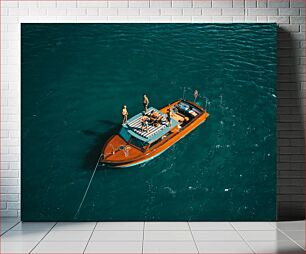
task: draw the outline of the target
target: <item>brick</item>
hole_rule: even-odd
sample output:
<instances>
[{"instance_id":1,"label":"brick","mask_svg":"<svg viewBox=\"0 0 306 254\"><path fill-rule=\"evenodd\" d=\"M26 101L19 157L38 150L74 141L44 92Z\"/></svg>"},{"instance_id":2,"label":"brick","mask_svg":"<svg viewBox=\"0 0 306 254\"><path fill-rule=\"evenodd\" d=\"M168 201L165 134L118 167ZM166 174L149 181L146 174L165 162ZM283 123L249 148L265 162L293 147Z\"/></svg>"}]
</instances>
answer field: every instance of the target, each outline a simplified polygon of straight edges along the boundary
<instances>
[{"instance_id":1,"label":"brick","mask_svg":"<svg viewBox=\"0 0 306 254\"><path fill-rule=\"evenodd\" d=\"M300 12L298 8L280 8L279 11L279 15L282 16L297 16L301 13Z\"/></svg>"},{"instance_id":2,"label":"brick","mask_svg":"<svg viewBox=\"0 0 306 254\"><path fill-rule=\"evenodd\" d=\"M245 7L248 8L255 8L257 6L256 1L257 0L245 0Z\"/></svg>"},{"instance_id":3,"label":"brick","mask_svg":"<svg viewBox=\"0 0 306 254\"><path fill-rule=\"evenodd\" d=\"M107 22L108 20L109 19L105 16L80 16L78 17L69 17L72 18L76 18L77 22L96 23L103 22ZM69 22L68 19L67 22Z\"/></svg>"},{"instance_id":4,"label":"brick","mask_svg":"<svg viewBox=\"0 0 306 254\"><path fill-rule=\"evenodd\" d=\"M1 1L1 8L18 8L18 1Z\"/></svg>"},{"instance_id":5,"label":"brick","mask_svg":"<svg viewBox=\"0 0 306 254\"><path fill-rule=\"evenodd\" d=\"M19 5L17 6L21 9L26 8L37 8L38 6L38 1L19 1Z\"/></svg>"},{"instance_id":6,"label":"brick","mask_svg":"<svg viewBox=\"0 0 306 254\"><path fill-rule=\"evenodd\" d=\"M8 211L10 208L11 210L16 209L14 210L19 209L20 209L20 202L7 202L7 207Z\"/></svg>"},{"instance_id":7,"label":"brick","mask_svg":"<svg viewBox=\"0 0 306 254\"><path fill-rule=\"evenodd\" d=\"M305 20L305 17L299 16L290 16L290 23L293 24L304 24Z\"/></svg>"},{"instance_id":8,"label":"brick","mask_svg":"<svg viewBox=\"0 0 306 254\"><path fill-rule=\"evenodd\" d=\"M212 22L212 16L193 16L192 18L192 22L196 22L194 23L200 22L205 23Z\"/></svg>"},{"instance_id":9,"label":"brick","mask_svg":"<svg viewBox=\"0 0 306 254\"><path fill-rule=\"evenodd\" d=\"M244 8L245 7L244 0L233 0L233 7L236 8Z\"/></svg>"},{"instance_id":10,"label":"brick","mask_svg":"<svg viewBox=\"0 0 306 254\"><path fill-rule=\"evenodd\" d=\"M129 3L129 7L132 8L146 8L150 7L150 1L148 0L130 0Z\"/></svg>"},{"instance_id":11,"label":"brick","mask_svg":"<svg viewBox=\"0 0 306 254\"><path fill-rule=\"evenodd\" d=\"M140 9L140 15L145 16L159 16L160 14L160 9L156 8L143 8L145 9Z\"/></svg>"},{"instance_id":12,"label":"brick","mask_svg":"<svg viewBox=\"0 0 306 254\"><path fill-rule=\"evenodd\" d=\"M4 201L19 201L19 195L17 194L5 194L1 193L0 195L2 203Z\"/></svg>"},{"instance_id":13,"label":"brick","mask_svg":"<svg viewBox=\"0 0 306 254\"><path fill-rule=\"evenodd\" d=\"M2 210L7 208L7 203L5 202L0 202L0 209Z\"/></svg>"},{"instance_id":14,"label":"brick","mask_svg":"<svg viewBox=\"0 0 306 254\"><path fill-rule=\"evenodd\" d=\"M232 22L233 18L230 16L213 16L212 21L213 19L213 22L221 23Z\"/></svg>"},{"instance_id":15,"label":"brick","mask_svg":"<svg viewBox=\"0 0 306 254\"><path fill-rule=\"evenodd\" d=\"M283 16L274 16L270 17L269 15L268 20L270 22L282 24L289 24L289 17Z\"/></svg>"},{"instance_id":16,"label":"brick","mask_svg":"<svg viewBox=\"0 0 306 254\"><path fill-rule=\"evenodd\" d=\"M56 1L39 1L38 6L40 8L56 8L57 4L56 6Z\"/></svg>"},{"instance_id":17,"label":"brick","mask_svg":"<svg viewBox=\"0 0 306 254\"><path fill-rule=\"evenodd\" d=\"M20 194L20 186L18 185L14 186L14 185L12 186L0 186L1 192L1 193L6 194Z\"/></svg>"},{"instance_id":18,"label":"brick","mask_svg":"<svg viewBox=\"0 0 306 254\"><path fill-rule=\"evenodd\" d=\"M280 186L280 193L287 194L298 194L300 195L304 193L304 187L300 186Z\"/></svg>"},{"instance_id":19,"label":"brick","mask_svg":"<svg viewBox=\"0 0 306 254\"><path fill-rule=\"evenodd\" d=\"M116 1L108 1L108 7L115 8L125 8L123 7L127 8L128 6L128 1L126 0L120 0Z\"/></svg>"},{"instance_id":20,"label":"brick","mask_svg":"<svg viewBox=\"0 0 306 254\"><path fill-rule=\"evenodd\" d=\"M119 8L118 11L118 15L121 16L139 16L140 12L139 8Z\"/></svg>"},{"instance_id":21,"label":"brick","mask_svg":"<svg viewBox=\"0 0 306 254\"><path fill-rule=\"evenodd\" d=\"M136 23L140 23L138 22L142 23L146 22L146 23L150 21L149 17L143 16L128 16L128 20Z\"/></svg>"},{"instance_id":22,"label":"brick","mask_svg":"<svg viewBox=\"0 0 306 254\"><path fill-rule=\"evenodd\" d=\"M29 14L29 9L25 8L24 9L18 8L10 8L9 11L9 15L12 16L28 16Z\"/></svg>"},{"instance_id":23,"label":"brick","mask_svg":"<svg viewBox=\"0 0 306 254\"><path fill-rule=\"evenodd\" d=\"M63 0L65 1L59 0L61 1L57 1L57 8L76 8L77 6L77 1L73 1L71 0L67 1Z\"/></svg>"},{"instance_id":24,"label":"brick","mask_svg":"<svg viewBox=\"0 0 306 254\"><path fill-rule=\"evenodd\" d=\"M193 2L193 6L194 8L199 7L209 8L212 7L212 3L211 0L194 0Z\"/></svg>"},{"instance_id":25,"label":"brick","mask_svg":"<svg viewBox=\"0 0 306 254\"><path fill-rule=\"evenodd\" d=\"M2 154L1 159L1 160L5 162L6 161L11 161L9 162L13 161L17 161L19 160L19 156L15 154Z\"/></svg>"},{"instance_id":26,"label":"brick","mask_svg":"<svg viewBox=\"0 0 306 254\"><path fill-rule=\"evenodd\" d=\"M245 17L243 16L234 16L233 18L233 22L237 23L241 23L245 22Z\"/></svg>"},{"instance_id":27,"label":"brick","mask_svg":"<svg viewBox=\"0 0 306 254\"><path fill-rule=\"evenodd\" d=\"M172 22L183 23L190 22L192 21L192 17L190 16L172 16Z\"/></svg>"},{"instance_id":28,"label":"brick","mask_svg":"<svg viewBox=\"0 0 306 254\"><path fill-rule=\"evenodd\" d=\"M182 8L162 8L161 11L161 15L164 16L180 16L184 13L183 12Z\"/></svg>"},{"instance_id":29,"label":"brick","mask_svg":"<svg viewBox=\"0 0 306 254\"><path fill-rule=\"evenodd\" d=\"M222 8L232 8L233 6L233 1L231 0L212 0L212 7L214 8L216 7L219 8L217 7Z\"/></svg>"},{"instance_id":30,"label":"brick","mask_svg":"<svg viewBox=\"0 0 306 254\"><path fill-rule=\"evenodd\" d=\"M1 18L1 22L6 23L18 23L18 17L12 16L4 16L2 17Z\"/></svg>"},{"instance_id":31,"label":"brick","mask_svg":"<svg viewBox=\"0 0 306 254\"><path fill-rule=\"evenodd\" d=\"M304 178L305 176L305 172L301 171L298 171L288 170L286 171L279 171L279 177L282 178Z\"/></svg>"},{"instance_id":32,"label":"brick","mask_svg":"<svg viewBox=\"0 0 306 254\"><path fill-rule=\"evenodd\" d=\"M3 168L1 167L1 171L0 173L1 177L10 178L10 177L13 178L18 178L19 176L19 171L17 170L2 170Z\"/></svg>"},{"instance_id":33,"label":"brick","mask_svg":"<svg viewBox=\"0 0 306 254\"><path fill-rule=\"evenodd\" d=\"M152 16L150 17L149 17L151 22L162 23L168 23L172 21L171 16Z\"/></svg>"},{"instance_id":34,"label":"brick","mask_svg":"<svg viewBox=\"0 0 306 254\"><path fill-rule=\"evenodd\" d=\"M305 182L304 183L304 179L292 179L289 178L285 179L278 179L278 186L303 186Z\"/></svg>"},{"instance_id":35,"label":"brick","mask_svg":"<svg viewBox=\"0 0 306 254\"><path fill-rule=\"evenodd\" d=\"M86 9L84 8L68 8L67 11L67 15L70 16L85 16L86 14Z\"/></svg>"},{"instance_id":36,"label":"brick","mask_svg":"<svg viewBox=\"0 0 306 254\"><path fill-rule=\"evenodd\" d=\"M15 178L4 178L1 174L1 178L0 180L1 186L14 186L14 185L16 186L20 184L19 181L19 179Z\"/></svg>"},{"instance_id":37,"label":"brick","mask_svg":"<svg viewBox=\"0 0 306 254\"><path fill-rule=\"evenodd\" d=\"M77 1L77 7L84 8L107 8L107 1L105 0L96 1L90 0L92 1Z\"/></svg>"},{"instance_id":38,"label":"brick","mask_svg":"<svg viewBox=\"0 0 306 254\"><path fill-rule=\"evenodd\" d=\"M305 169L305 164L303 163L290 163L290 169L293 170L300 170L304 171Z\"/></svg>"},{"instance_id":39,"label":"brick","mask_svg":"<svg viewBox=\"0 0 306 254\"><path fill-rule=\"evenodd\" d=\"M99 14L99 9L97 8L87 8L86 11L86 15L89 16L98 16Z\"/></svg>"},{"instance_id":40,"label":"brick","mask_svg":"<svg viewBox=\"0 0 306 254\"><path fill-rule=\"evenodd\" d=\"M150 8L167 8L172 6L171 4L171 0L153 0L155 1L150 1Z\"/></svg>"},{"instance_id":41,"label":"brick","mask_svg":"<svg viewBox=\"0 0 306 254\"><path fill-rule=\"evenodd\" d=\"M286 122L282 123L278 123L277 125L277 129L281 131L281 130L285 130L289 131L287 130L296 131L302 131L304 129L302 123L289 123ZM289 145L288 143L287 145Z\"/></svg>"},{"instance_id":42,"label":"brick","mask_svg":"<svg viewBox=\"0 0 306 254\"><path fill-rule=\"evenodd\" d=\"M192 0L172 0L172 7L176 8L177 7L183 7L185 8L188 7L186 8L190 7L188 8L192 7Z\"/></svg>"},{"instance_id":43,"label":"brick","mask_svg":"<svg viewBox=\"0 0 306 254\"><path fill-rule=\"evenodd\" d=\"M209 16L221 16L222 13L221 8L202 8L202 15L204 16L208 15Z\"/></svg>"},{"instance_id":44,"label":"brick","mask_svg":"<svg viewBox=\"0 0 306 254\"><path fill-rule=\"evenodd\" d=\"M254 16L276 16L277 14L277 9L275 8L251 8L247 9L247 15Z\"/></svg>"},{"instance_id":45,"label":"brick","mask_svg":"<svg viewBox=\"0 0 306 254\"><path fill-rule=\"evenodd\" d=\"M183 15L186 16L198 16L202 14L202 9L200 8L184 8L183 11Z\"/></svg>"},{"instance_id":46,"label":"brick","mask_svg":"<svg viewBox=\"0 0 306 254\"><path fill-rule=\"evenodd\" d=\"M282 138L303 138L304 136L304 135L303 131L280 131L279 133L279 137Z\"/></svg>"},{"instance_id":47,"label":"brick","mask_svg":"<svg viewBox=\"0 0 306 254\"><path fill-rule=\"evenodd\" d=\"M128 21L128 16L108 16L107 18L108 22L119 23Z\"/></svg>"},{"instance_id":48,"label":"brick","mask_svg":"<svg viewBox=\"0 0 306 254\"><path fill-rule=\"evenodd\" d=\"M295 201L304 202L305 198L305 196L303 195L281 195L278 197L278 201L281 202L286 201L291 202Z\"/></svg>"},{"instance_id":49,"label":"brick","mask_svg":"<svg viewBox=\"0 0 306 254\"><path fill-rule=\"evenodd\" d=\"M305 1L303 0L290 0L290 7L301 7L301 8L305 7Z\"/></svg>"},{"instance_id":50,"label":"brick","mask_svg":"<svg viewBox=\"0 0 306 254\"><path fill-rule=\"evenodd\" d=\"M55 8L53 9L47 9L47 15L50 16L65 16L67 13L67 9L63 8L64 9Z\"/></svg>"},{"instance_id":51,"label":"brick","mask_svg":"<svg viewBox=\"0 0 306 254\"><path fill-rule=\"evenodd\" d=\"M293 154L295 155L300 154L304 154L304 148L302 147L280 147L280 154Z\"/></svg>"},{"instance_id":52,"label":"brick","mask_svg":"<svg viewBox=\"0 0 306 254\"><path fill-rule=\"evenodd\" d=\"M290 161L293 162L304 162L305 160L305 156L303 155L291 155Z\"/></svg>"},{"instance_id":53,"label":"brick","mask_svg":"<svg viewBox=\"0 0 306 254\"><path fill-rule=\"evenodd\" d=\"M20 170L20 163L18 162L10 162L9 168L13 170Z\"/></svg>"},{"instance_id":54,"label":"brick","mask_svg":"<svg viewBox=\"0 0 306 254\"><path fill-rule=\"evenodd\" d=\"M225 8L223 9L222 10L222 15L227 16L243 16L245 13L243 8Z\"/></svg>"},{"instance_id":55,"label":"brick","mask_svg":"<svg viewBox=\"0 0 306 254\"><path fill-rule=\"evenodd\" d=\"M289 0L269 0L268 3L268 7L282 8L283 7L289 7L290 3Z\"/></svg>"},{"instance_id":56,"label":"brick","mask_svg":"<svg viewBox=\"0 0 306 254\"><path fill-rule=\"evenodd\" d=\"M117 16L118 14L118 9L116 8L100 8L99 11L99 15L104 16Z\"/></svg>"},{"instance_id":57,"label":"brick","mask_svg":"<svg viewBox=\"0 0 306 254\"><path fill-rule=\"evenodd\" d=\"M281 31L290 32L299 32L300 30L300 26L295 24L296 25L288 24L279 24L279 26L281 29Z\"/></svg>"},{"instance_id":58,"label":"brick","mask_svg":"<svg viewBox=\"0 0 306 254\"><path fill-rule=\"evenodd\" d=\"M260 8L266 8L268 5L267 0L257 0L257 7Z\"/></svg>"},{"instance_id":59,"label":"brick","mask_svg":"<svg viewBox=\"0 0 306 254\"><path fill-rule=\"evenodd\" d=\"M1 213L1 217L18 217L18 215L17 210L2 210Z\"/></svg>"},{"instance_id":60,"label":"brick","mask_svg":"<svg viewBox=\"0 0 306 254\"><path fill-rule=\"evenodd\" d=\"M29 15L32 16L40 16L47 15L47 9L43 8L31 8L29 11Z\"/></svg>"},{"instance_id":61,"label":"brick","mask_svg":"<svg viewBox=\"0 0 306 254\"><path fill-rule=\"evenodd\" d=\"M290 145L293 146L299 146L304 147L305 145L305 140L303 139L291 139L290 141ZM302 130L303 126L301 123L301 126L300 124Z\"/></svg>"}]
</instances>

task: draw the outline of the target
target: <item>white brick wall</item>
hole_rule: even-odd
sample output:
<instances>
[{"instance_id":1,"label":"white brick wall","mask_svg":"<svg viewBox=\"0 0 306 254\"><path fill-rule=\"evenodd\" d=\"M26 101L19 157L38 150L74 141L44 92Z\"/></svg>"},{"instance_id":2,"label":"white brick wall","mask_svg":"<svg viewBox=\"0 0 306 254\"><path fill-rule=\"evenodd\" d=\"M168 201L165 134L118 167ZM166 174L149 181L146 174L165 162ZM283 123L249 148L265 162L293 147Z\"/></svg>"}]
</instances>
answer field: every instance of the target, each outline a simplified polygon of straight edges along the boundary
<instances>
[{"instance_id":1,"label":"white brick wall","mask_svg":"<svg viewBox=\"0 0 306 254\"><path fill-rule=\"evenodd\" d=\"M303 95L305 77L305 5L304 0L119 0L81 1L15 1L1 0L1 7L1 158L1 208L1 216L20 216L20 210L20 22L147 22L277 22L282 29L291 33L291 42L288 37L288 33L279 36L279 47L283 49L279 56L279 116L294 115L300 117L291 93L296 83L302 89L298 91L298 96ZM279 176L278 191L279 207L287 207L294 203L294 208L301 209L303 200L301 197L304 187L296 186L290 182L294 177L303 178L303 157L300 153L303 149L303 130L294 123L278 123L279 130ZM302 146L297 152L289 146L293 144ZM292 74L297 78L292 81ZM291 56L293 48L295 57ZM293 153L290 158L289 153Z\"/></svg>"}]
</instances>

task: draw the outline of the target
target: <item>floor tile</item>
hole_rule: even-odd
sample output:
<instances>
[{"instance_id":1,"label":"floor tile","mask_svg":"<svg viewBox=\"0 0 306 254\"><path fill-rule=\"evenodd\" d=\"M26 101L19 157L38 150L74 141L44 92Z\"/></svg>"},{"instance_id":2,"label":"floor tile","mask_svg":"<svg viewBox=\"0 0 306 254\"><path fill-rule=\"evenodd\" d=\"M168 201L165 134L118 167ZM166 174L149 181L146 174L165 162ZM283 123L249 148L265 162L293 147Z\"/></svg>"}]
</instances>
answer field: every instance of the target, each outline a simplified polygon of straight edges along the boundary
<instances>
[{"instance_id":1,"label":"floor tile","mask_svg":"<svg viewBox=\"0 0 306 254\"><path fill-rule=\"evenodd\" d=\"M114 242L89 242L89 243L86 249L85 253L134 253L142 253L142 242L116 242L112 241Z\"/></svg>"},{"instance_id":2,"label":"floor tile","mask_svg":"<svg viewBox=\"0 0 306 254\"><path fill-rule=\"evenodd\" d=\"M200 253L253 253L252 249L244 242L243 241L239 242L208 242L204 241L206 242L197 242L197 246L199 250Z\"/></svg>"},{"instance_id":3,"label":"floor tile","mask_svg":"<svg viewBox=\"0 0 306 254\"><path fill-rule=\"evenodd\" d=\"M79 230L83 230L88 231L93 230L96 224L95 222L60 222L56 224L52 230L57 231L64 231L69 230L67 231Z\"/></svg>"},{"instance_id":4,"label":"floor tile","mask_svg":"<svg viewBox=\"0 0 306 254\"><path fill-rule=\"evenodd\" d=\"M144 222L99 222L96 227L95 230L135 230L142 231L144 226Z\"/></svg>"},{"instance_id":5,"label":"floor tile","mask_svg":"<svg viewBox=\"0 0 306 254\"><path fill-rule=\"evenodd\" d=\"M142 241L143 239L143 231L94 231L90 240L91 241L136 241Z\"/></svg>"},{"instance_id":6,"label":"floor tile","mask_svg":"<svg viewBox=\"0 0 306 254\"><path fill-rule=\"evenodd\" d=\"M187 231L191 230L189 228L188 222L145 222L145 230L189 230Z\"/></svg>"},{"instance_id":7,"label":"floor tile","mask_svg":"<svg viewBox=\"0 0 306 254\"><path fill-rule=\"evenodd\" d=\"M296 242L303 248L305 248L305 231L303 230L304 231L296 230L292 230L290 231L282 231L285 235L289 236L291 239L292 240Z\"/></svg>"},{"instance_id":8,"label":"floor tile","mask_svg":"<svg viewBox=\"0 0 306 254\"><path fill-rule=\"evenodd\" d=\"M17 231L47 231L51 229L55 224L55 223L36 222L34 222L36 223L28 222L21 222L19 223L10 230Z\"/></svg>"},{"instance_id":9,"label":"floor tile","mask_svg":"<svg viewBox=\"0 0 306 254\"><path fill-rule=\"evenodd\" d=\"M62 242L63 241L73 242L84 241L88 241L92 232L93 231L55 231L51 230L43 240L44 241Z\"/></svg>"},{"instance_id":10,"label":"floor tile","mask_svg":"<svg viewBox=\"0 0 306 254\"><path fill-rule=\"evenodd\" d=\"M210 230L228 231L233 231L235 230L231 225L229 222L189 222L189 223L191 230L205 230L203 231Z\"/></svg>"},{"instance_id":11,"label":"floor tile","mask_svg":"<svg viewBox=\"0 0 306 254\"><path fill-rule=\"evenodd\" d=\"M285 221L283 222L276 222L276 227L282 230L304 230L305 232L305 221Z\"/></svg>"},{"instance_id":12,"label":"floor tile","mask_svg":"<svg viewBox=\"0 0 306 254\"><path fill-rule=\"evenodd\" d=\"M15 220L6 220L3 222L2 220L0 224L0 228L1 234L2 234L9 230L20 223L21 222L17 219L13 219ZM1 217L0 219L1 221Z\"/></svg>"},{"instance_id":13,"label":"floor tile","mask_svg":"<svg viewBox=\"0 0 306 254\"><path fill-rule=\"evenodd\" d=\"M299 253L305 253L303 252L305 251L291 241L269 241L259 242L261 241L254 242L250 241L252 242L248 242L253 249L254 249L256 253L285 253L287 254L292 253L290 254Z\"/></svg>"},{"instance_id":14,"label":"floor tile","mask_svg":"<svg viewBox=\"0 0 306 254\"><path fill-rule=\"evenodd\" d=\"M269 222L234 222L232 223L231 223L236 230L271 230L275 230L275 227Z\"/></svg>"},{"instance_id":15,"label":"floor tile","mask_svg":"<svg viewBox=\"0 0 306 254\"><path fill-rule=\"evenodd\" d=\"M42 232L40 231L14 231L10 230L2 236L1 237L1 241L4 242L4 241L11 242L31 242L40 241L47 233L47 231Z\"/></svg>"},{"instance_id":16,"label":"floor tile","mask_svg":"<svg viewBox=\"0 0 306 254\"><path fill-rule=\"evenodd\" d=\"M288 238L282 233L277 230L269 231L261 231L257 230L259 231L239 231L239 232L243 238L247 241L275 241L288 240Z\"/></svg>"},{"instance_id":17,"label":"floor tile","mask_svg":"<svg viewBox=\"0 0 306 254\"><path fill-rule=\"evenodd\" d=\"M36 245L38 242L34 241L36 242L1 242L1 249L0 253L27 253L31 251Z\"/></svg>"},{"instance_id":18,"label":"floor tile","mask_svg":"<svg viewBox=\"0 0 306 254\"><path fill-rule=\"evenodd\" d=\"M170 241L193 241L192 235L190 231L168 231L162 230L164 231L145 231L144 234L144 240L147 241Z\"/></svg>"},{"instance_id":19,"label":"floor tile","mask_svg":"<svg viewBox=\"0 0 306 254\"><path fill-rule=\"evenodd\" d=\"M193 236L196 242L197 241L242 241L242 239L236 231L192 231Z\"/></svg>"},{"instance_id":20,"label":"floor tile","mask_svg":"<svg viewBox=\"0 0 306 254\"><path fill-rule=\"evenodd\" d=\"M198 253L196 247L195 243L193 241L189 241L181 242L175 241L173 242L144 242L143 251L143 253L173 253L187 253L189 254Z\"/></svg>"},{"instance_id":21,"label":"floor tile","mask_svg":"<svg viewBox=\"0 0 306 254\"><path fill-rule=\"evenodd\" d=\"M84 250L86 246L87 242L40 242L36 248L34 249L32 253L83 253Z\"/></svg>"}]
</instances>

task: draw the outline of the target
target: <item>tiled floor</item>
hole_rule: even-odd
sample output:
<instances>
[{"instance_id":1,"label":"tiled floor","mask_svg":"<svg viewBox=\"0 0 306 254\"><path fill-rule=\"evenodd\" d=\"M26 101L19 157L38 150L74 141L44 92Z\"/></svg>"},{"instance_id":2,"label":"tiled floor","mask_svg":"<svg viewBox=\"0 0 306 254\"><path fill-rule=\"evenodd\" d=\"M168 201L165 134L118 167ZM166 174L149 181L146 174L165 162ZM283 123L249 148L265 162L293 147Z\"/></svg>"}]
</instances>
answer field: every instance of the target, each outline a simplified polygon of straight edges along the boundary
<instances>
[{"instance_id":1,"label":"tiled floor","mask_svg":"<svg viewBox=\"0 0 306 254\"><path fill-rule=\"evenodd\" d=\"M305 245L305 221L281 222L191 222L127 222L51 223L21 223L17 219L1 218L1 253L125 253L222 253L304 253Z\"/></svg>"}]
</instances>

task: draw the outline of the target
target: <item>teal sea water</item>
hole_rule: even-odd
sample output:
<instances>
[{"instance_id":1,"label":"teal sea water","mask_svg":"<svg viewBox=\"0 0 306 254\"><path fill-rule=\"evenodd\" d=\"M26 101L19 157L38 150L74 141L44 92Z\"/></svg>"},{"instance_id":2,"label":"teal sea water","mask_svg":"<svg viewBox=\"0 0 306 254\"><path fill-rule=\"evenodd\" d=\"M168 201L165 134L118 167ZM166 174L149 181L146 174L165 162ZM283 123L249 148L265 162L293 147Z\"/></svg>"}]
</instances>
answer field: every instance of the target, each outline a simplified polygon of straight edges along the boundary
<instances>
[{"instance_id":1,"label":"teal sea water","mask_svg":"<svg viewBox=\"0 0 306 254\"><path fill-rule=\"evenodd\" d=\"M22 24L22 220L27 221L86 221L103 220L107 221L170 220L210 221L223 220L275 220L276 214L276 24ZM130 116L142 111L142 93L148 93L150 105L159 108L183 96L183 86L192 91L197 88L200 94L209 98L207 109L210 115L207 121L160 156L146 164L126 169L99 168L93 178L79 213L75 215L84 195L103 145L109 136L116 133L120 127L122 105L127 104Z\"/></svg>"}]
</instances>

